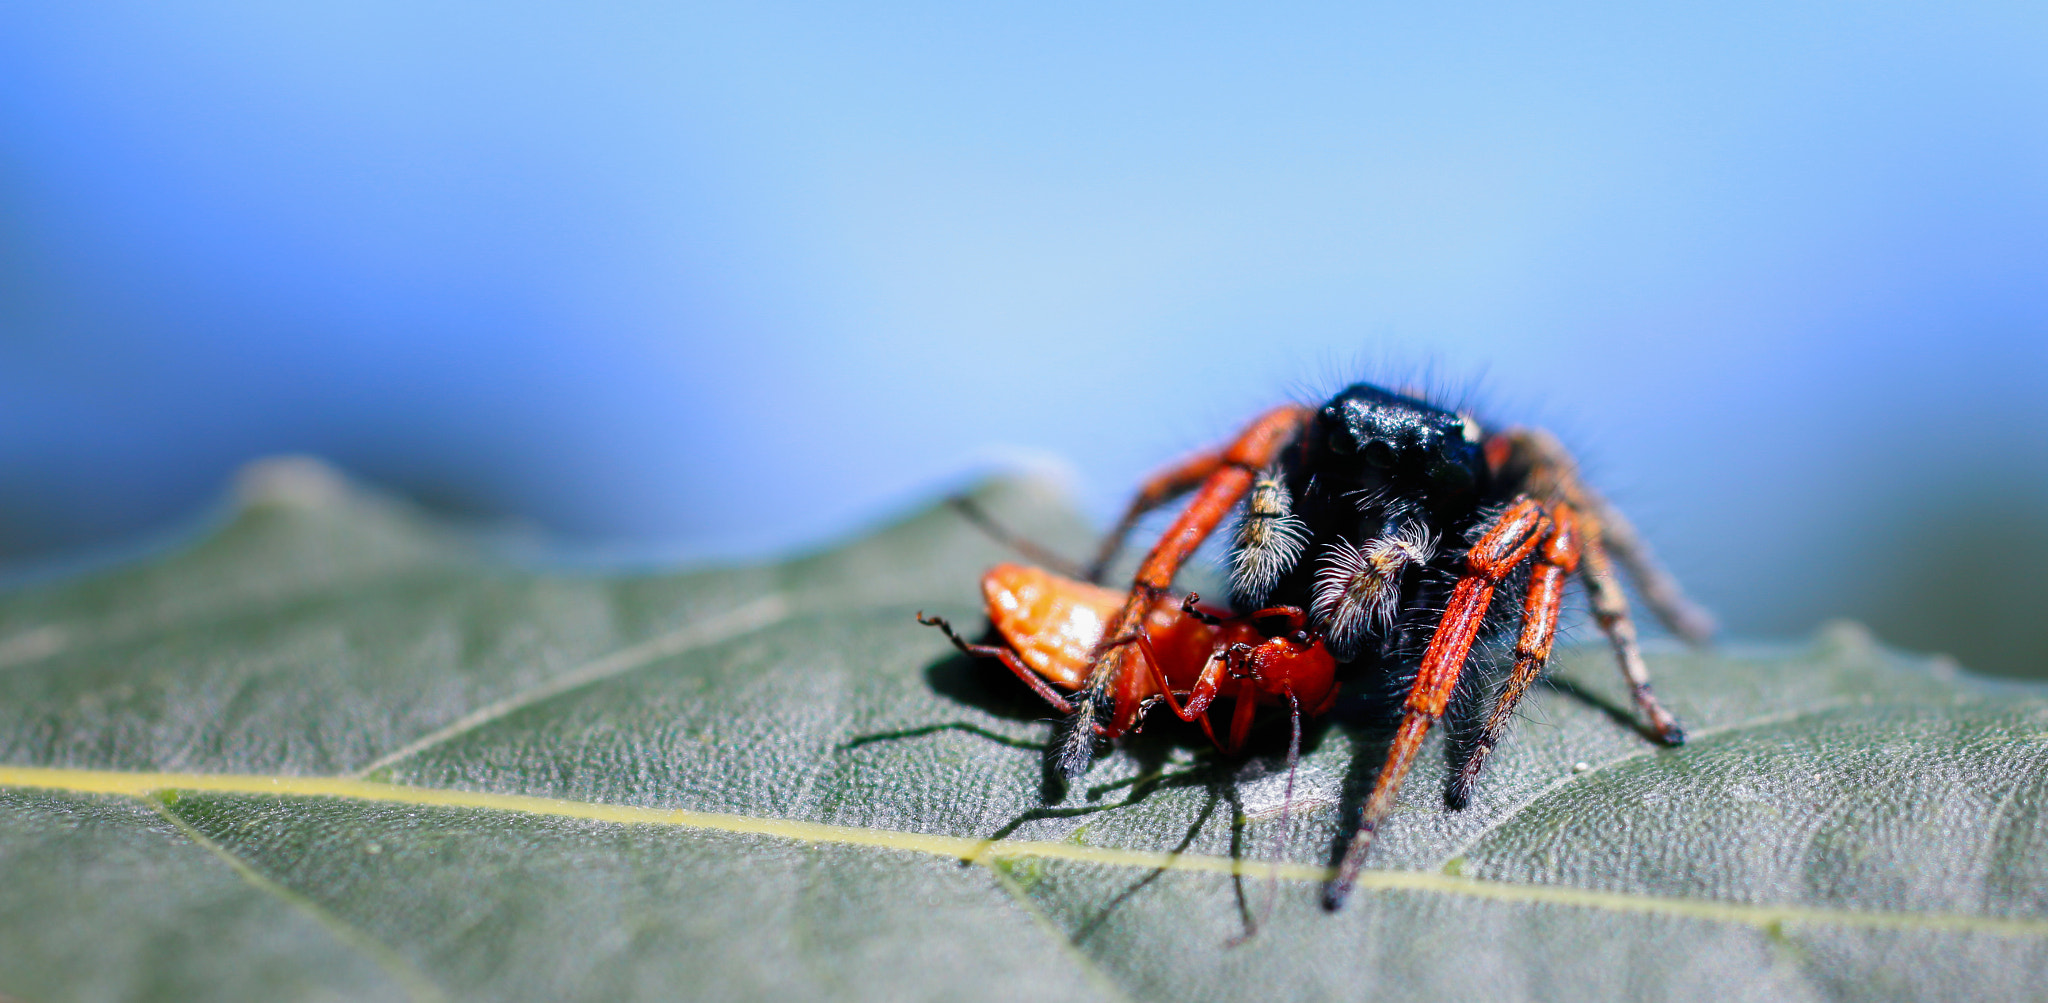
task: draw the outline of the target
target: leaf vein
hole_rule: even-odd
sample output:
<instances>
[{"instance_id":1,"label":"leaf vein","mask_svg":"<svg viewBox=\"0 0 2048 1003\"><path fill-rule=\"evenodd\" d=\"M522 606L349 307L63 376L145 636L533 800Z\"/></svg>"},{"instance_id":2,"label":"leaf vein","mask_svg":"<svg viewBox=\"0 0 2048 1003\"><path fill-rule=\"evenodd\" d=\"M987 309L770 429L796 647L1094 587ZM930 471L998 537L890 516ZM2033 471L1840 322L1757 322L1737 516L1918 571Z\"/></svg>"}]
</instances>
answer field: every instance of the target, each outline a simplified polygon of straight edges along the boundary
<instances>
[{"instance_id":1,"label":"leaf vein","mask_svg":"<svg viewBox=\"0 0 2048 1003\"><path fill-rule=\"evenodd\" d=\"M151 773L0 765L0 786L144 797L170 790L333 798L486 810L623 824L660 825L822 843L891 849L965 861L1025 857L1225 875L1252 874L1299 882L1326 882L1334 872L1328 867L1194 854L1143 851L1052 842L994 840L717 813L594 803L523 795L419 787L340 777ZM1361 875L1356 887L1632 913L1657 914L1765 928L1785 924L1970 933L2019 938L2048 938L2048 917L2013 918L1956 914L1885 912L1679 898L1636 893L1454 877L1437 871L1378 870Z\"/></svg>"},{"instance_id":2,"label":"leaf vein","mask_svg":"<svg viewBox=\"0 0 2048 1003\"><path fill-rule=\"evenodd\" d=\"M446 998L437 985L414 965L394 950L307 897L260 872L254 866L203 833L171 809L156 792L134 795L187 838L222 861L246 883L282 901L289 907L309 917L349 947L365 955L394 979L417 1003L442 1003Z\"/></svg>"},{"instance_id":3,"label":"leaf vein","mask_svg":"<svg viewBox=\"0 0 2048 1003\"><path fill-rule=\"evenodd\" d=\"M756 631L787 617L792 607L782 594L770 594L709 618L597 658L547 682L479 708L371 762L348 776L360 779L542 701L670 657Z\"/></svg>"}]
</instances>

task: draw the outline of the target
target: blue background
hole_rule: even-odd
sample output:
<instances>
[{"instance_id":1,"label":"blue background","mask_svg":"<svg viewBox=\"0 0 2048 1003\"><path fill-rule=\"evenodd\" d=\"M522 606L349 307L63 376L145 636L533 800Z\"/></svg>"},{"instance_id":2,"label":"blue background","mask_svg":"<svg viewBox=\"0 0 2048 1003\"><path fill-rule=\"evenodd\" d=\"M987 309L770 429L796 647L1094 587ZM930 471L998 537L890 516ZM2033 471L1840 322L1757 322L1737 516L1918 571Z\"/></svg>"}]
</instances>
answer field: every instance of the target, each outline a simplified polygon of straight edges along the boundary
<instances>
[{"instance_id":1,"label":"blue background","mask_svg":"<svg viewBox=\"0 0 2048 1003\"><path fill-rule=\"evenodd\" d=\"M2048 6L2020 3L1202 6L1164 5L514 5L403 2L330 9L261 3L10 5L0 15L0 557L21 569L191 526L247 458L285 451L319 453L360 477L458 511L532 523L595 553L734 559L823 542L994 465L1057 457L1090 510L1106 516L1143 472L1285 396L1322 394L1357 375L1477 386L1484 412L1557 429L1735 634L1799 634L1833 614L1871 617L1881 635L2005 672L2048 671L2040 566L2048 549Z\"/></svg>"}]
</instances>

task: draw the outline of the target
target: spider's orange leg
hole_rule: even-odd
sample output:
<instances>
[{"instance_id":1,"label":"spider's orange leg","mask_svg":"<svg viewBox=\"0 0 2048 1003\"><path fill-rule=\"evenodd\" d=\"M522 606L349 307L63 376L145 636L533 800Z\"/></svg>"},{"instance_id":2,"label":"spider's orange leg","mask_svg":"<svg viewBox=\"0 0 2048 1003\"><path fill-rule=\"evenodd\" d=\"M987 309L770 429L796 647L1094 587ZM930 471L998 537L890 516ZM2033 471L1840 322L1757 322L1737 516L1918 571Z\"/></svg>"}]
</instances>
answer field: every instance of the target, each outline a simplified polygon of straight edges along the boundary
<instances>
[{"instance_id":1,"label":"spider's orange leg","mask_svg":"<svg viewBox=\"0 0 2048 1003\"><path fill-rule=\"evenodd\" d=\"M1576 461L1555 437L1542 429L1512 429L1488 439L1486 446L1489 464L1497 470L1517 467L1526 473L1529 493L1545 501L1572 505L1587 521L1585 539L1600 542L1634 581L1646 605L1672 633L1695 645L1707 643L1716 628L1712 616L1690 601L1671 574L1661 566L1624 514L1578 478Z\"/></svg>"},{"instance_id":2,"label":"spider's orange leg","mask_svg":"<svg viewBox=\"0 0 2048 1003\"><path fill-rule=\"evenodd\" d=\"M1611 567L1596 525L1593 531L1586 534L1579 574L1587 586L1596 621L1610 640L1622 673L1630 687L1632 696L1658 739L1669 745L1684 744L1685 734L1679 723L1659 702L1650 688L1649 673L1642 656L1626 598Z\"/></svg>"},{"instance_id":3,"label":"spider's orange leg","mask_svg":"<svg viewBox=\"0 0 2048 1003\"><path fill-rule=\"evenodd\" d=\"M1627 519L1611 505L1601 502L1596 509L1600 525L1599 541L1632 579L1645 603L1667 629L1690 644L1703 645L1711 639L1716 627L1713 616L1689 600L1675 579L1658 561Z\"/></svg>"},{"instance_id":4,"label":"spider's orange leg","mask_svg":"<svg viewBox=\"0 0 2048 1003\"><path fill-rule=\"evenodd\" d=\"M1214 474L1225 462L1225 450L1210 450L1191 456L1164 470L1157 472L1145 481L1116 525L1104 539L1095 557L1087 567L1083 576L1089 582L1099 584L1109 565L1114 561L1129 533L1145 515L1196 488Z\"/></svg>"},{"instance_id":5,"label":"spider's orange leg","mask_svg":"<svg viewBox=\"0 0 2048 1003\"><path fill-rule=\"evenodd\" d=\"M1177 571L1214 530L1250 487L1255 473L1270 464L1294 438L1313 411L1290 404L1259 417L1219 454L1192 500L1148 554L1135 577L1126 602L1109 625L1064 735L1047 749L1055 772L1070 779L1083 774L1093 758L1096 717L1113 705L1117 684L1131 671L1141 671L1129 663L1138 656L1133 642L1147 613L1171 585Z\"/></svg>"},{"instance_id":6,"label":"spider's orange leg","mask_svg":"<svg viewBox=\"0 0 2048 1003\"><path fill-rule=\"evenodd\" d=\"M1516 645L1514 667L1494 705L1471 752L1448 792L1447 803L1456 810L1468 804L1477 777L1511 721L1516 708L1548 661L1555 635L1567 581L1579 564L1581 544L1577 515L1570 506L1558 505L1552 512L1553 525L1532 561L1520 635Z\"/></svg>"},{"instance_id":7,"label":"spider's orange leg","mask_svg":"<svg viewBox=\"0 0 2048 1003\"><path fill-rule=\"evenodd\" d=\"M1444 712L1484 621L1494 592L1502 580L1529 556L1544 537L1549 521L1538 503L1525 496L1509 507L1492 529L1482 536L1466 554L1464 570L1422 660L1418 675L1407 697L1401 724L1362 810L1359 825L1343 857L1337 877L1325 888L1324 907L1333 911L1341 906L1353 884L1375 832L1389 811L1427 733Z\"/></svg>"}]
</instances>

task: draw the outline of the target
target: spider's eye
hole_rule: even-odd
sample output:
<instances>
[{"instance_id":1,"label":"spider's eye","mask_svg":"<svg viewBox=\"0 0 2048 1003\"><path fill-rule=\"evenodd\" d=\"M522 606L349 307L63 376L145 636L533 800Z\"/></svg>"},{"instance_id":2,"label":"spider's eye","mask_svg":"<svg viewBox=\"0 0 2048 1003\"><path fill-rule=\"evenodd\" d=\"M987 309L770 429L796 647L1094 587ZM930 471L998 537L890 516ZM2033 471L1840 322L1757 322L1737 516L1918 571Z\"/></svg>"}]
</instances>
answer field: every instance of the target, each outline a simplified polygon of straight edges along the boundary
<instances>
[{"instance_id":1,"label":"spider's eye","mask_svg":"<svg viewBox=\"0 0 2048 1003\"><path fill-rule=\"evenodd\" d=\"M1441 461L1431 466L1429 474L1439 490L1461 492L1474 486L1474 475L1464 464L1448 461Z\"/></svg>"},{"instance_id":2,"label":"spider's eye","mask_svg":"<svg viewBox=\"0 0 2048 1003\"><path fill-rule=\"evenodd\" d=\"M1333 453L1346 454L1354 452L1358 446L1348 430L1340 429L1332 429L1327 438L1328 447Z\"/></svg>"},{"instance_id":3,"label":"spider's eye","mask_svg":"<svg viewBox=\"0 0 2048 1003\"><path fill-rule=\"evenodd\" d=\"M1396 457L1393 447L1385 441L1375 439L1366 443L1363 448L1363 456L1369 464L1382 469L1390 467L1394 465Z\"/></svg>"}]
</instances>

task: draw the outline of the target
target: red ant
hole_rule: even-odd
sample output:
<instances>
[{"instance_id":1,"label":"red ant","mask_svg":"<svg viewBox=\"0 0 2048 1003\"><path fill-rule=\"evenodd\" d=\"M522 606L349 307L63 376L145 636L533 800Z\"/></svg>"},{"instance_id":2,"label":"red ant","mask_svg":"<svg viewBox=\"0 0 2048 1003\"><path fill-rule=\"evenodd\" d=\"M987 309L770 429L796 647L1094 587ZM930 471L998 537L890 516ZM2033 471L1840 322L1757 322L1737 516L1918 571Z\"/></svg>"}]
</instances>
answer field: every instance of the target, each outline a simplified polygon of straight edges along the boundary
<instances>
[{"instance_id":1,"label":"red ant","mask_svg":"<svg viewBox=\"0 0 2048 1003\"><path fill-rule=\"evenodd\" d=\"M1292 805L1303 718L1327 714L1337 698L1336 662L1320 636L1307 629L1308 613L1296 606L1276 606L1229 616L1199 605L1200 594L1190 592L1177 603L1163 592L1155 597L1132 637L1143 671L1126 674L1115 693L1113 712L1092 722L1095 736L1111 740L1137 729L1150 706L1162 700L1181 721L1198 723L1212 744L1226 755L1235 755L1246 742L1259 705L1285 704L1291 725L1280 831L1286 832L1285 812ZM1073 715L1074 705L1060 691L1074 692L1087 684L1089 666L1104 645L1104 626L1124 604L1123 594L1035 567L1005 563L993 567L981 578L987 616L1004 645L969 644L943 618L918 613L919 622L939 628L960 651L971 656L995 658L1060 714ZM1227 739L1218 739L1208 712L1219 697L1234 701ZM1030 553L1041 553L1027 542L1015 540L962 499L961 510L996 535ZM1247 932L1230 942L1236 945L1253 936L1258 924L1247 918Z\"/></svg>"},{"instance_id":2,"label":"red ant","mask_svg":"<svg viewBox=\"0 0 2048 1003\"><path fill-rule=\"evenodd\" d=\"M1095 735L1110 740L1137 729L1147 708L1162 701L1182 720L1199 724L1213 744L1227 754L1235 754L1247 740L1258 705L1279 704L1291 709L1298 748L1300 717L1326 714L1337 697L1336 663L1320 639L1306 629L1307 614L1298 607L1272 607L1241 615L1227 615L1198 606L1200 596L1192 592L1177 602L1161 593L1133 632L1140 668L1119 680L1112 711L1092 722ZM1061 691L1074 692L1087 683L1087 670L1102 642L1104 627L1124 604L1123 594L1039 568L1005 563L988 570L981 582L990 623L1004 645L967 643L944 618L918 615L919 622L940 628L963 654L997 659L1060 714L1071 715L1075 707ZM1234 705L1226 740L1217 736L1208 712L1218 698L1231 699Z\"/></svg>"}]
</instances>

